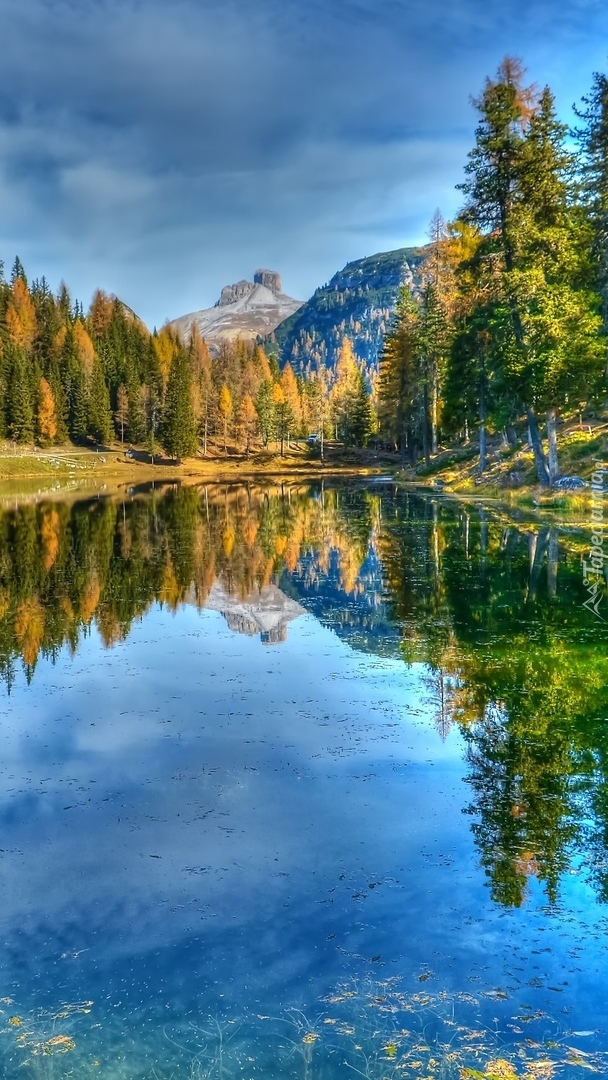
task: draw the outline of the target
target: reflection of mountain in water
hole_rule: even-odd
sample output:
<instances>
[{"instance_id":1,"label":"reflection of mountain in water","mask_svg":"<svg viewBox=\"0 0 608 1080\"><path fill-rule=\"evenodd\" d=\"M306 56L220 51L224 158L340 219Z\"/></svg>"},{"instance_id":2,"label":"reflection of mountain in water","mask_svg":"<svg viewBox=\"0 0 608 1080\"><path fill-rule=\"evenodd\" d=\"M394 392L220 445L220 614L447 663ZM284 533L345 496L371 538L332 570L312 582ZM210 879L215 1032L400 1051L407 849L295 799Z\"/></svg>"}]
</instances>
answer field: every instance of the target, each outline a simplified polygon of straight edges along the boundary
<instances>
[{"instance_id":1,"label":"reflection of mountain in water","mask_svg":"<svg viewBox=\"0 0 608 1080\"><path fill-rule=\"evenodd\" d=\"M304 613L304 609L274 584L252 589L244 599L228 592L220 582L216 581L209 592L205 605L209 609L220 612L224 617L228 626L232 631L250 636L259 635L262 643L268 645L280 643L286 640L288 623Z\"/></svg>"},{"instance_id":2,"label":"reflection of mountain in water","mask_svg":"<svg viewBox=\"0 0 608 1080\"><path fill-rule=\"evenodd\" d=\"M324 625L331 629L354 649L386 656L398 656L402 627L391 618L380 558L374 546L370 545L365 559L358 573L353 589L345 589L341 573L339 554L336 550L330 553L328 565L320 570L318 552L309 552L301 558L295 571L290 574L284 573L281 578L281 584L285 591L295 598Z\"/></svg>"}]
</instances>

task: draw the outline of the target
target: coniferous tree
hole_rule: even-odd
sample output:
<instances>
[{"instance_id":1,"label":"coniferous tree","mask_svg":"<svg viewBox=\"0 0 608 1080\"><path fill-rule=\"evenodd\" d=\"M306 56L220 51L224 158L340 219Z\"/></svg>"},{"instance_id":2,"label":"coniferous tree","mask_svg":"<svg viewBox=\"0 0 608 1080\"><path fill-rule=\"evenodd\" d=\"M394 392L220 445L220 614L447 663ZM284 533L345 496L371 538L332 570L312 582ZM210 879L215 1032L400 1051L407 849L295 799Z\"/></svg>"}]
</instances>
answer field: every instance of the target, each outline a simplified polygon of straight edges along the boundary
<instances>
[{"instance_id":1,"label":"coniferous tree","mask_svg":"<svg viewBox=\"0 0 608 1080\"><path fill-rule=\"evenodd\" d=\"M196 426L192 396L191 372L187 352L182 348L177 348L174 354L169 373L166 400L163 418L162 433L163 443L169 454L180 462L184 457L194 455L197 447Z\"/></svg>"},{"instance_id":2,"label":"coniferous tree","mask_svg":"<svg viewBox=\"0 0 608 1080\"><path fill-rule=\"evenodd\" d=\"M261 384L255 400L255 404L260 432L263 444L266 448L274 438L276 429L276 411L273 396L273 384L271 378L265 378Z\"/></svg>"},{"instance_id":3,"label":"coniferous tree","mask_svg":"<svg viewBox=\"0 0 608 1080\"><path fill-rule=\"evenodd\" d=\"M582 97L581 107L575 109L576 114L583 123L582 127L576 132L580 154L578 168L583 200L591 226L593 239L592 252L597 287L602 299L603 336L608 336L608 75L596 72L593 76L590 94Z\"/></svg>"},{"instance_id":4,"label":"coniferous tree","mask_svg":"<svg viewBox=\"0 0 608 1080\"><path fill-rule=\"evenodd\" d=\"M39 381L37 419L37 431L39 439L43 443L50 444L56 439L58 428L55 400L52 390L47 380L43 377Z\"/></svg>"},{"instance_id":5,"label":"coniferous tree","mask_svg":"<svg viewBox=\"0 0 608 1080\"><path fill-rule=\"evenodd\" d=\"M34 438L34 404L32 398L31 386L26 359L21 349L14 349L12 357L10 384L9 413L10 418L9 429L12 438L18 442L32 442Z\"/></svg>"},{"instance_id":6,"label":"coniferous tree","mask_svg":"<svg viewBox=\"0 0 608 1080\"><path fill-rule=\"evenodd\" d=\"M112 417L109 392L100 358L95 355L94 359L88 403L88 428L95 440L101 443L106 443L111 439L112 423Z\"/></svg>"},{"instance_id":7,"label":"coniferous tree","mask_svg":"<svg viewBox=\"0 0 608 1080\"><path fill-rule=\"evenodd\" d=\"M418 397L419 385L418 346L419 311L407 285L402 285L390 328L385 338L380 361L378 384L378 410L381 433L398 447L404 465L407 453L414 461L414 405Z\"/></svg>"},{"instance_id":8,"label":"coniferous tree","mask_svg":"<svg viewBox=\"0 0 608 1080\"><path fill-rule=\"evenodd\" d=\"M374 426L374 418L370 395L367 389L363 374L359 371L357 389L353 399L351 429L353 444L360 447L366 447L373 432Z\"/></svg>"}]
</instances>

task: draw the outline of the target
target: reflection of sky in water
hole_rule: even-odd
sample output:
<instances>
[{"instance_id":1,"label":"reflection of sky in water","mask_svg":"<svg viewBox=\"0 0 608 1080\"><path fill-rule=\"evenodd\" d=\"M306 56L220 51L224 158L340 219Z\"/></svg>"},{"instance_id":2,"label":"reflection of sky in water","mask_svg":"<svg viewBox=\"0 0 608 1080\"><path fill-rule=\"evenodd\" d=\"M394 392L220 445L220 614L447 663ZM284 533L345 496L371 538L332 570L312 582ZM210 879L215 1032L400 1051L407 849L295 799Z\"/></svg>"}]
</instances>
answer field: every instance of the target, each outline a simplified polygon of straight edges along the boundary
<instances>
[{"instance_id":1,"label":"reflection of sky in water","mask_svg":"<svg viewBox=\"0 0 608 1080\"><path fill-rule=\"evenodd\" d=\"M311 1010L342 980L402 978L409 989L448 990L475 994L506 988L510 999L480 997L482 1018L510 1038L508 1024L520 1006L557 1015L564 1028L596 1028L605 1023L605 915L576 875L565 883L558 911L549 912L533 883L524 909L504 911L491 903L463 809L469 800L459 737L454 732L442 743L429 721L418 669L356 653L308 614L290 623L287 641L271 650L255 638L231 633L220 613L182 608L175 616L155 606L124 642L105 652L93 631L72 659L63 651L55 666L41 660L30 688L21 676L4 706L1 734L2 896L0 918L3 952L0 989L5 1017L91 998L93 1009L73 1022L79 1052L48 1058L58 1076L79 1075L97 1059L104 1076L151 1076L151 1061L181 1061L178 1045L199 1045L193 1031L209 1014L245 1018L249 1044L264 1043L266 1029L257 1014L277 1016L292 1005ZM8 1026L0 1044L7 1076L19 1075L18 1029Z\"/></svg>"}]
</instances>

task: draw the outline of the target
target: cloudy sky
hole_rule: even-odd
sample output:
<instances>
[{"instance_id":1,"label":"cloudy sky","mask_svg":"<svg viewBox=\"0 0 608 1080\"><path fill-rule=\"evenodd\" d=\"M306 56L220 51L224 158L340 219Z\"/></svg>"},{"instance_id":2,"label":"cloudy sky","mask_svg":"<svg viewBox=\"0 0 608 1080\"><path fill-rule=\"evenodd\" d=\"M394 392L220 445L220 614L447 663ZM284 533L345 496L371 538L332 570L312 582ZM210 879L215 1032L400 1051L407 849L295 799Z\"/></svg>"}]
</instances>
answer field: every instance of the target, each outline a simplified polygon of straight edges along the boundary
<instances>
[{"instance_id":1,"label":"cloudy sky","mask_svg":"<svg viewBox=\"0 0 608 1080\"><path fill-rule=\"evenodd\" d=\"M592 71L605 68L608 49L608 4L599 0L0 0L0 254L8 265L18 252L32 277L45 273L53 287L63 278L86 304L97 285L124 298L151 326L215 302L222 285L251 275L258 265L280 270L286 292L303 299L350 259L424 240L428 219L438 205L448 217L458 206L457 184L476 123L469 99L506 53L523 56L531 80L552 85L563 117L571 119L570 106L589 88Z\"/></svg>"}]
</instances>

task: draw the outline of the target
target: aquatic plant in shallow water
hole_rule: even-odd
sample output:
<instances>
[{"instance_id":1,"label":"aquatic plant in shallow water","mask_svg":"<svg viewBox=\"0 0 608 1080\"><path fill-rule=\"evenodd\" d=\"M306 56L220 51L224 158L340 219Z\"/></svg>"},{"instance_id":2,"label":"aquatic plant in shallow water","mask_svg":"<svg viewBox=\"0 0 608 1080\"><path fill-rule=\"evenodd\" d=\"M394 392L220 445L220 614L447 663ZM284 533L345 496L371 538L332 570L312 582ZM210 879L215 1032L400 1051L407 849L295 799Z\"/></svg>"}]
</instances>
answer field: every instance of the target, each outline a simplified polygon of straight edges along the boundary
<instances>
[{"instance_id":1,"label":"aquatic plant in shallow water","mask_svg":"<svg viewBox=\"0 0 608 1080\"><path fill-rule=\"evenodd\" d=\"M518 1007L514 1011L507 993L498 988L479 993L407 991L399 978L346 983L308 1010L289 1008L274 1016L260 1013L182 1020L168 1026L152 1015L118 1016L96 1018L98 1058L94 1056L82 1021L91 1012L92 1002L79 1002L48 1011L16 1012L12 999L3 999L3 1060L16 1074L42 1080L100 1076L112 1080L225 1080L237 1076L284 1078L288 1080L328 1080L337 1075L376 1080L542 1080L580 1075L581 1068L604 1076L608 1070L608 1054L593 1045L594 1031L566 1031L558 1020L541 1011ZM491 1021L484 1019L489 1001L495 1004ZM418 977L425 982L435 977L427 970ZM579 1045L586 1039L592 1042L589 1051Z\"/></svg>"}]
</instances>

